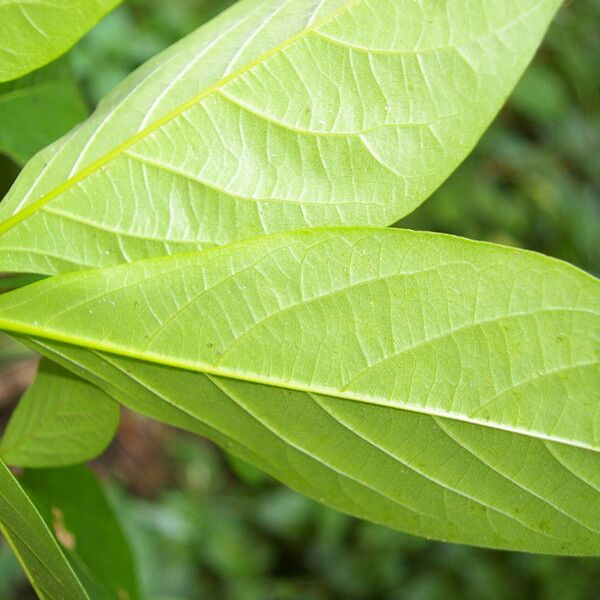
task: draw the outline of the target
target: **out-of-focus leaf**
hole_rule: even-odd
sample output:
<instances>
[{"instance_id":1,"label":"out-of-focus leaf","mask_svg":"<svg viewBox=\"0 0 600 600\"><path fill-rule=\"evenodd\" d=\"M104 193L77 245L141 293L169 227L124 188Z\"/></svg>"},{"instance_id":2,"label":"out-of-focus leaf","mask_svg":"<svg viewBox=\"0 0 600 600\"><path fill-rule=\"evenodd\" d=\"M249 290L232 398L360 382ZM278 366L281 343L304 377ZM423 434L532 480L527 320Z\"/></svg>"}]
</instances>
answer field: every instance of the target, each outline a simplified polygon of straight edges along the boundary
<instances>
[{"instance_id":1,"label":"out-of-focus leaf","mask_svg":"<svg viewBox=\"0 0 600 600\"><path fill-rule=\"evenodd\" d=\"M0 150L0 198L2 198L10 188L19 173L19 166L11 159Z\"/></svg>"},{"instance_id":2,"label":"out-of-focus leaf","mask_svg":"<svg viewBox=\"0 0 600 600\"><path fill-rule=\"evenodd\" d=\"M26 470L20 481L36 505L42 516L53 530L75 572L86 587L93 600L137 600L139 596L135 566L129 545L99 482L91 470L82 466L60 469L44 469Z\"/></svg>"},{"instance_id":3,"label":"out-of-focus leaf","mask_svg":"<svg viewBox=\"0 0 600 600\"><path fill-rule=\"evenodd\" d=\"M114 8L121 0L3 0L0 4L0 81L7 81L21 77L49 63L63 54L74 44L108 12Z\"/></svg>"},{"instance_id":4,"label":"out-of-focus leaf","mask_svg":"<svg viewBox=\"0 0 600 600\"><path fill-rule=\"evenodd\" d=\"M31 350L16 341L10 337L0 333L0 364L5 361L10 361L19 360L34 356Z\"/></svg>"},{"instance_id":5,"label":"out-of-focus leaf","mask_svg":"<svg viewBox=\"0 0 600 600\"><path fill-rule=\"evenodd\" d=\"M25 491L4 464L0 460L0 530L15 553L28 578L41 600L96 600L86 592L42 517Z\"/></svg>"},{"instance_id":6,"label":"out-of-focus leaf","mask_svg":"<svg viewBox=\"0 0 600 600\"><path fill-rule=\"evenodd\" d=\"M533 55L561 0L484 0L466 11L463 0L417 3L412 0L264 0L244 0L147 63L112 92L87 122L30 161L0 206L0 269L51 274L225 244L262 234L321 225L389 225L418 206L465 158L504 102Z\"/></svg>"},{"instance_id":7,"label":"out-of-focus leaf","mask_svg":"<svg viewBox=\"0 0 600 600\"><path fill-rule=\"evenodd\" d=\"M18 274L10 275L0 275L0 293L3 293L38 281L44 278L43 276L32 274Z\"/></svg>"},{"instance_id":8,"label":"out-of-focus leaf","mask_svg":"<svg viewBox=\"0 0 600 600\"><path fill-rule=\"evenodd\" d=\"M562 116L568 108L568 97L563 82L554 72L541 66L532 66L526 73L513 92L511 99L511 105L533 120L539 122L549 122Z\"/></svg>"},{"instance_id":9,"label":"out-of-focus leaf","mask_svg":"<svg viewBox=\"0 0 600 600\"><path fill-rule=\"evenodd\" d=\"M600 384L599 380L600 282L564 263L532 253L433 234L386 229L358 228L303 231L265 237L219 249L57 276L0 297L0 327L24 336L29 343L87 377L127 405L156 418L204 434L293 487L340 510L419 535L463 543L557 554L600 554Z\"/></svg>"},{"instance_id":10,"label":"out-of-focus leaf","mask_svg":"<svg viewBox=\"0 0 600 600\"><path fill-rule=\"evenodd\" d=\"M24 163L40 150L56 140L71 129L88 115L86 104L76 84L70 76L70 71L66 63L60 62L15 81L0 84L0 151L8 155L18 163Z\"/></svg>"},{"instance_id":11,"label":"out-of-focus leaf","mask_svg":"<svg viewBox=\"0 0 600 600\"><path fill-rule=\"evenodd\" d=\"M10 419L6 430L0 442L0 455L6 463L22 467L66 466L83 462L98 456L108 445L116 432L120 413L118 404L99 389L90 385L49 361L43 360L40 365L36 379L20 400Z\"/></svg>"}]
</instances>

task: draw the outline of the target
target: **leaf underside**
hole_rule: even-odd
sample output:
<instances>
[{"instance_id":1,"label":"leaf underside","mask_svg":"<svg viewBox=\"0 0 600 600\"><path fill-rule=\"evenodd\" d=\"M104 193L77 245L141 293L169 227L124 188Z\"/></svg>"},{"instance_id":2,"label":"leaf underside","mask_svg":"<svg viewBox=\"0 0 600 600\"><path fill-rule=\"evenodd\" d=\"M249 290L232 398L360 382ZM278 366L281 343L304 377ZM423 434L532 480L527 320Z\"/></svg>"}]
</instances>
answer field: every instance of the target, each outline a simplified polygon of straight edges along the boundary
<instances>
[{"instance_id":1,"label":"leaf underside","mask_svg":"<svg viewBox=\"0 0 600 600\"><path fill-rule=\"evenodd\" d=\"M107 13L115 7L122 0L62 0L58 2L47 0L24 1L0 0L0 82L19 78L49 63L63 54L73 45Z\"/></svg>"},{"instance_id":2,"label":"leaf underside","mask_svg":"<svg viewBox=\"0 0 600 600\"><path fill-rule=\"evenodd\" d=\"M0 325L128 406L156 418L209 436L289 485L340 510L422 536L484 546L560 554L600 554L600 372L598 362L600 339L600 283L571 266L531 253L434 234L365 228L306 231L272 236L216 250L140 262L111 269L60 275L0 299Z\"/></svg>"},{"instance_id":3,"label":"leaf underside","mask_svg":"<svg viewBox=\"0 0 600 600\"><path fill-rule=\"evenodd\" d=\"M88 121L32 159L0 206L0 270L53 274L87 267L110 266L127 261L226 244L264 234L325 225L389 225L416 208L463 160L499 109L535 51L561 0L495 0L428 2L409 0L244 0L146 64L106 98Z\"/></svg>"}]
</instances>

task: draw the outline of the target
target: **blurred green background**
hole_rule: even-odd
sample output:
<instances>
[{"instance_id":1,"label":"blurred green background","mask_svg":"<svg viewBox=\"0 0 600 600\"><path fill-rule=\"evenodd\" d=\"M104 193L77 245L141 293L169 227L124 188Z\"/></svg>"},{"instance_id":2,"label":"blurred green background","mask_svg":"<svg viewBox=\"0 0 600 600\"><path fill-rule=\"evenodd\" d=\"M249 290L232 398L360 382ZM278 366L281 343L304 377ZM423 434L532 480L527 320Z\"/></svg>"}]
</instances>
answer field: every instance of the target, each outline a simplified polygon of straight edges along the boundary
<instances>
[{"instance_id":1,"label":"blurred green background","mask_svg":"<svg viewBox=\"0 0 600 600\"><path fill-rule=\"evenodd\" d=\"M569 559L498 552L430 542L348 518L281 487L269 477L227 455L209 443L126 412L118 437L105 456L95 463L134 547L145 597L151 600L201 599L262 600L321 600L338 599L409 600L600 599L600 559ZM564 5L538 55L505 108L469 159L423 206L398 226L440 231L537 250L571 262L595 274L600 274L600 1L580 0ZM134 68L232 3L228 0L129 0L83 39L66 58L90 108ZM20 349L0 339L0 415L4 422L34 370L30 359L20 355ZM0 599L21 600L34 598L6 545L0 545ZM20 168L0 154L0 193L8 187Z\"/></svg>"}]
</instances>

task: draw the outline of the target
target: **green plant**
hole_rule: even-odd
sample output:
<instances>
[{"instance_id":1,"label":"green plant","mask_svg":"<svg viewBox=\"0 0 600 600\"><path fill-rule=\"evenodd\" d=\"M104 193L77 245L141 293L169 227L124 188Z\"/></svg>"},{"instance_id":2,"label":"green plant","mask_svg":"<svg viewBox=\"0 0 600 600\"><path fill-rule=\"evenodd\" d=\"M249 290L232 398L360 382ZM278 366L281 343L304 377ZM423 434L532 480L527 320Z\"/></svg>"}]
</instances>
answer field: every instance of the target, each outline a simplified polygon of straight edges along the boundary
<instances>
[{"instance_id":1,"label":"green plant","mask_svg":"<svg viewBox=\"0 0 600 600\"><path fill-rule=\"evenodd\" d=\"M0 82L9 81L25 75L49 63L63 54L91 27L101 18L118 4L121 0L88 0L84 3L73 0L63 0L59 3L4 0L0 5Z\"/></svg>"},{"instance_id":2,"label":"green plant","mask_svg":"<svg viewBox=\"0 0 600 600\"><path fill-rule=\"evenodd\" d=\"M5 460L23 467L78 463L98 452L115 429L111 416L99 443L76 421L68 434L79 443L55 455L40 438L22 436L38 417L40 401L91 395L87 416L101 430L98 413L115 414L116 401L154 418L207 436L291 486L340 510L428 537L494 547L560 554L599 554L598 282L568 265L530 253L433 234L374 228L391 224L421 203L464 158L500 107L535 50L559 2L485 2L466 12L459 1L442 4L362 0L302 2L242 2L146 65L111 94L85 124L32 159L0 207L0 270L42 273L53 277L0 298L0 326L59 366L45 365L15 416L0 449ZM59 439L65 422L42 421L52 438Z\"/></svg>"}]
</instances>

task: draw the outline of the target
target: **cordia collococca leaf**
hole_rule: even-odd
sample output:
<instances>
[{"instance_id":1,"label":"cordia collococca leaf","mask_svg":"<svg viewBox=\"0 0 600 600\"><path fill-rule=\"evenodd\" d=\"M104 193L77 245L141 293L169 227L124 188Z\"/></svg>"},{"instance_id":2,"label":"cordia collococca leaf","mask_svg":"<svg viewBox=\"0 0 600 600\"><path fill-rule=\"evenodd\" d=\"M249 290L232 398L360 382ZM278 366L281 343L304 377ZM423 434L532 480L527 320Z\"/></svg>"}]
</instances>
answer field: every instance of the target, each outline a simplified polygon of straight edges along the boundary
<instances>
[{"instance_id":1,"label":"cordia collococca leaf","mask_svg":"<svg viewBox=\"0 0 600 600\"><path fill-rule=\"evenodd\" d=\"M561 0L447 0L439 3L409 0L244 0L143 66L107 97L88 121L32 159L0 206L0 270L51 274L225 244L263 234L324 225L389 225L415 208L456 168L494 117L534 53Z\"/></svg>"},{"instance_id":2,"label":"cordia collococca leaf","mask_svg":"<svg viewBox=\"0 0 600 600\"><path fill-rule=\"evenodd\" d=\"M533 253L436 234L367 228L336 228L279 234L216 249L55 277L0 297L0 328L17 335L51 358L88 379L134 410L208 436L296 489L342 511L425 537L492 547L561 554L600 554L600 282L573 267Z\"/></svg>"},{"instance_id":3,"label":"cordia collococca leaf","mask_svg":"<svg viewBox=\"0 0 600 600\"><path fill-rule=\"evenodd\" d=\"M19 78L49 63L63 54L73 45L107 13L115 7L122 0L0 0L0 82Z\"/></svg>"}]
</instances>

